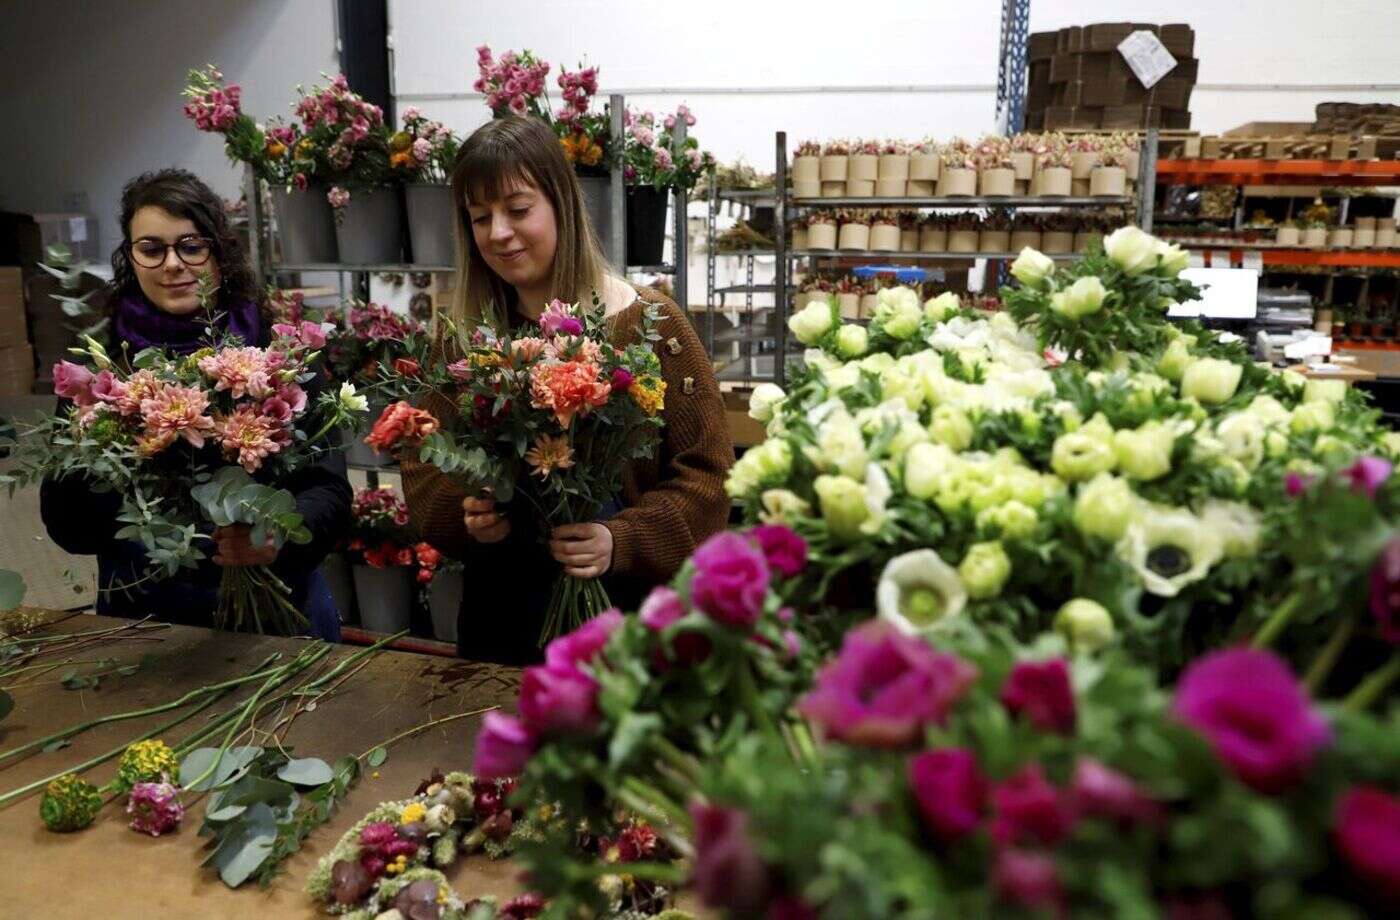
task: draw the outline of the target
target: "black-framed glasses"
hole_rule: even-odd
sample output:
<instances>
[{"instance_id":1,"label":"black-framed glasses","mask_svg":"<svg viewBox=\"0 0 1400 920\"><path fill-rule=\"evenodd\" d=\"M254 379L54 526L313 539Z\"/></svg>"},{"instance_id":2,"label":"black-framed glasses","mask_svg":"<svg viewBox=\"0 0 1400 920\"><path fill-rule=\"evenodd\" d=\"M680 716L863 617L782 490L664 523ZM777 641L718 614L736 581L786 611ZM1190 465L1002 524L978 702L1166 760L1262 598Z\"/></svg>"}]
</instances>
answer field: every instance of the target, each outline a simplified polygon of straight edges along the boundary
<instances>
[{"instance_id":1,"label":"black-framed glasses","mask_svg":"<svg viewBox=\"0 0 1400 920\"><path fill-rule=\"evenodd\" d=\"M194 234L178 238L172 245L153 238L143 238L132 242L129 246L131 257L136 264L146 268L159 268L165 263L168 251L174 250L178 258L184 265L193 267L205 264L209 259L213 250L212 240Z\"/></svg>"}]
</instances>

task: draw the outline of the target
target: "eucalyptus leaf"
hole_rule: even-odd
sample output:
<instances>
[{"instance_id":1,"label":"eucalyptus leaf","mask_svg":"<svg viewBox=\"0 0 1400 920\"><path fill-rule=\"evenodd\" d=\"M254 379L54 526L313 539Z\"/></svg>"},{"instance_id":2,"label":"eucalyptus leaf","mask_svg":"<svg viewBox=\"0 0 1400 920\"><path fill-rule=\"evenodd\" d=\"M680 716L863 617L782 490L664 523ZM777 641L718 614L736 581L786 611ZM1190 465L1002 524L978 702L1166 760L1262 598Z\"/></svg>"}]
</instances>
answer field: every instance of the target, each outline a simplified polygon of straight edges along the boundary
<instances>
[{"instance_id":1,"label":"eucalyptus leaf","mask_svg":"<svg viewBox=\"0 0 1400 920\"><path fill-rule=\"evenodd\" d=\"M333 772L330 766L324 761L318 758L291 759L277 771L277 775L281 780L299 785L308 786L320 785L330 781L333 777Z\"/></svg>"},{"instance_id":2,"label":"eucalyptus leaf","mask_svg":"<svg viewBox=\"0 0 1400 920\"><path fill-rule=\"evenodd\" d=\"M374 748L367 756L366 761L370 767L377 767L384 763L387 758L387 750L382 746Z\"/></svg>"},{"instance_id":3,"label":"eucalyptus leaf","mask_svg":"<svg viewBox=\"0 0 1400 920\"><path fill-rule=\"evenodd\" d=\"M50 742L42 748L43 752L48 753L52 753L62 749L72 744L68 739L60 738Z\"/></svg>"},{"instance_id":4,"label":"eucalyptus leaf","mask_svg":"<svg viewBox=\"0 0 1400 920\"><path fill-rule=\"evenodd\" d=\"M235 846L229 846L227 850L222 845L218 852L226 854L216 859L215 864L224 883L232 888L236 888L248 879L272 853L276 839L276 832L268 834L260 834L253 836L239 836L231 839L238 841Z\"/></svg>"},{"instance_id":5,"label":"eucalyptus leaf","mask_svg":"<svg viewBox=\"0 0 1400 920\"><path fill-rule=\"evenodd\" d=\"M14 701L12 696L4 690L0 688L0 719L4 719L14 708Z\"/></svg>"},{"instance_id":6,"label":"eucalyptus leaf","mask_svg":"<svg viewBox=\"0 0 1400 920\"><path fill-rule=\"evenodd\" d=\"M0 569L0 612L6 612L17 608L24 598L26 587L22 576L12 570Z\"/></svg>"},{"instance_id":7,"label":"eucalyptus leaf","mask_svg":"<svg viewBox=\"0 0 1400 920\"><path fill-rule=\"evenodd\" d=\"M621 719L609 745L609 765L615 769L625 764L650 733L660 730L662 723L661 717L655 713L641 714L629 711Z\"/></svg>"}]
</instances>

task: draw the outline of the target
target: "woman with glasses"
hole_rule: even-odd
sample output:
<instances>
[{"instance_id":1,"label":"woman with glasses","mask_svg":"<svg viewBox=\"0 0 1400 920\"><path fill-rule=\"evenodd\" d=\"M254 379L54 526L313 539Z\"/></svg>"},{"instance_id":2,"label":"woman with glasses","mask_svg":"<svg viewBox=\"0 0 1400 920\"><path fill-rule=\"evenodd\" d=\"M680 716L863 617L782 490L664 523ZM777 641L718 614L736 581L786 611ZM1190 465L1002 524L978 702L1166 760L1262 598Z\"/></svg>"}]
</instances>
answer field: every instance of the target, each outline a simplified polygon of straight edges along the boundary
<instances>
[{"instance_id":1,"label":"woman with glasses","mask_svg":"<svg viewBox=\"0 0 1400 920\"><path fill-rule=\"evenodd\" d=\"M266 346L271 331L260 313L257 282L217 194L190 172L168 169L142 175L129 183L123 191L120 217L123 239L112 255L113 277L106 304L110 323L109 352L125 352L128 360L149 346L186 356L210 344L209 326L248 345ZM214 529L207 560L197 568L159 581L146 577L150 563L141 544L118 537L121 496L112 492L96 492L84 476L46 480L41 487L41 515L52 540L71 554L98 556L98 612L104 615L155 618L203 627L212 624L222 566L271 565L291 590L293 603L307 616L313 633L333 641L339 639L339 616L318 566L349 524L351 497L343 456L333 451L318 465L300 471L275 484L292 492L312 539L308 544L253 545L246 524ZM200 302L203 286L215 289L207 310ZM168 450L176 477L183 458ZM308 387L312 399L317 380Z\"/></svg>"}]
</instances>

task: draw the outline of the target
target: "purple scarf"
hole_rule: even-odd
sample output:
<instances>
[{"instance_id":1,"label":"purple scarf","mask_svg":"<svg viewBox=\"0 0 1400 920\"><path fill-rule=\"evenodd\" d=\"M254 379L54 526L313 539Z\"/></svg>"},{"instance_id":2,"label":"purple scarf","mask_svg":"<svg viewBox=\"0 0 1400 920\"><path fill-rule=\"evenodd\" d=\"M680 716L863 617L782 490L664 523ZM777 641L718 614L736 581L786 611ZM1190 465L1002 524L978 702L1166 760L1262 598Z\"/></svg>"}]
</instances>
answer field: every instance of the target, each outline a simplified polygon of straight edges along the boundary
<instances>
[{"instance_id":1,"label":"purple scarf","mask_svg":"<svg viewBox=\"0 0 1400 920\"><path fill-rule=\"evenodd\" d=\"M161 348L176 354L187 355L207 345L205 315L201 313L179 316L164 313L139 294L127 294L120 299L113 320L113 332L115 341L128 343L133 354L147 347ZM250 300L238 300L224 307L215 324L220 333L239 337L246 346L258 345L262 338L262 326L257 306Z\"/></svg>"}]
</instances>

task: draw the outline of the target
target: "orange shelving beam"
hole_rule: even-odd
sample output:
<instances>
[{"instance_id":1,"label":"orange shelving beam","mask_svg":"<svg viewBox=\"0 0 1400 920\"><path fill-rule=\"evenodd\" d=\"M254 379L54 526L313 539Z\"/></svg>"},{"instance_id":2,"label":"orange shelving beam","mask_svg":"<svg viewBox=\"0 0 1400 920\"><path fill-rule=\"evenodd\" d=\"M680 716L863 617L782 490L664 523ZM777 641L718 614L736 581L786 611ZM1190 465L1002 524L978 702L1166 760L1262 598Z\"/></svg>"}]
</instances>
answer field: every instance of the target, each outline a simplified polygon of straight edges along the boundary
<instances>
[{"instance_id":1,"label":"orange shelving beam","mask_svg":"<svg viewBox=\"0 0 1400 920\"><path fill-rule=\"evenodd\" d=\"M1260 253L1264 266L1319 266L1342 267L1400 268L1400 251L1330 250L1321 251L1290 248L1264 249L1245 249L1232 248L1227 244L1216 246L1199 243L1187 243L1188 248L1203 250L1207 253L1225 251L1230 252L1230 262L1235 265L1241 264L1246 252Z\"/></svg>"},{"instance_id":2,"label":"orange shelving beam","mask_svg":"<svg viewBox=\"0 0 1400 920\"><path fill-rule=\"evenodd\" d=\"M1326 184L1354 186L1400 185L1400 160L1274 160L1252 159L1164 159L1157 162L1157 180L1163 184L1216 185L1313 185Z\"/></svg>"}]
</instances>

